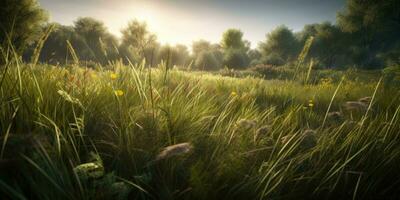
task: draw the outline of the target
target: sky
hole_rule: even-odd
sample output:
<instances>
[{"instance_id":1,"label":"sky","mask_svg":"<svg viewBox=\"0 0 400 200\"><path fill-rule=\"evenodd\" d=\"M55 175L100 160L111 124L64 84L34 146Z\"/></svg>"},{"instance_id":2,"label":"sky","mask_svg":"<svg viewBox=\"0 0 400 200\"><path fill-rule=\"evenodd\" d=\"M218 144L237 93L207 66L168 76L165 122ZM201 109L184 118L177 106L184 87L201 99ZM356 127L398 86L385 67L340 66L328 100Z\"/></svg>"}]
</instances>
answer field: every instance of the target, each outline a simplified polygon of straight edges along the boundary
<instances>
[{"instance_id":1,"label":"sky","mask_svg":"<svg viewBox=\"0 0 400 200\"><path fill-rule=\"evenodd\" d=\"M244 39L251 41L252 47L256 47L260 41L265 40L266 34L275 28L276 26L284 24L294 31L300 31L305 24L317 23L327 21L335 22L336 13L344 8L345 4L345 0L38 0L41 6L49 12L51 21L66 25L72 25L75 20L79 17L93 17L102 21L108 28L110 32L120 37L120 30L127 25L128 21L134 19L143 20L147 22L149 30L157 34L158 41L164 44L182 44L189 45L196 40L203 39L216 43L220 41L223 33L226 29L235 28L242 30L244 34Z\"/></svg>"}]
</instances>

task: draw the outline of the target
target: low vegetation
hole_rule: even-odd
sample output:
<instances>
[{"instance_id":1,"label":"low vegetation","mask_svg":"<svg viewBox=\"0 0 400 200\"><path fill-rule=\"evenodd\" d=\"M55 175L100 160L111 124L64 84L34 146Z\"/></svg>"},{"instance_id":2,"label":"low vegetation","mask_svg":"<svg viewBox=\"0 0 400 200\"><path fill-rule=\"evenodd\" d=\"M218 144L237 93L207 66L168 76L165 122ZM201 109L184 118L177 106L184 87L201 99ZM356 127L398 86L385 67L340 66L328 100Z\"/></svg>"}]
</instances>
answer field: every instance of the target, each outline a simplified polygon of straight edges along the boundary
<instances>
[{"instance_id":1,"label":"low vegetation","mask_svg":"<svg viewBox=\"0 0 400 200\"><path fill-rule=\"evenodd\" d=\"M6 199L267 199L398 199L400 195L399 167L400 161L400 101L399 18L397 1L391 0L380 3L348 0L344 11L338 13L337 24L326 23L306 25L302 31L295 33L285 26L280 26L268 34L256 50L252 48L239 29L229 29L224 32L220 44L213 44L204 40L194 41L190 52L185 45L161 45L143 22L132 20L122 31L121 41L114 37L100 21L87 17L78 18L72 27L46 22L47 16L34 0L7 0L0 3L0 27L0 131L0 198Z\"/></svg>"},{"instance_id":2,"label":"low vegetation","mask_svg":"<svg viewBox=\"0 0 400 200\"><path fill-rule=\"evenodd\" d=\"M311 194L317 198L394 198L398 193L398 166L400 155L398 132L399 128L400 97L397 89L384 87L383 81L373 74L361 81L355 81L352 73L344 72L342 78L324 77L311 84L293 80L266 80L249 76L241 79L197 72L186 72L159 66L150 70L143 65L127 66L117 62L110 67L95 70L76 66L61 68L48 65L37 66L14 63L1 76L1 99L0 128L6 132L1 139L1 173L0 188L9 198L22 199L108 199L114 198L161 199L241 199L246 198L279 199L306 198Z\"/></svg>"}]
</instances>

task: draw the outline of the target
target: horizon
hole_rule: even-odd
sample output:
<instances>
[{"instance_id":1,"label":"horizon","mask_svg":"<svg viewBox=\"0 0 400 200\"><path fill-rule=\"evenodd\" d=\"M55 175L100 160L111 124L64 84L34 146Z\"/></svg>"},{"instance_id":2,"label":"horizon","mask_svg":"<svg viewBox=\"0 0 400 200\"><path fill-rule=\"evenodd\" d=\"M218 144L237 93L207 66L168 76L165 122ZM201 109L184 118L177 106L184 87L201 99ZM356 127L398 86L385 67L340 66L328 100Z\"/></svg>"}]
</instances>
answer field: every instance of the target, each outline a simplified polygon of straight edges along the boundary
<instances>
[{"instance_id":1,"label":"horizon","mask_svg":"<svg viewBox=\"0 0 400 200\"><path fill-rule=\"evenodd\" d=\"M243 31L245 39L251 42L251 47L256 48L261 41L265 40L265 35L279 25L285 25L294 31L300 31L306 24L319 23L327 21L335 24L336 13L344 7L345 1L302 0L302 3L287 0L281 1L268 0L264 1L255 0L247 2L219 0L220 1L204 1L200 2L194 1L173 0L168 2L157 0L151 2L140 0L136 1L122 0L118 0L111 2L103 0L87 0L78 4L76 0L67 1L39 0L40 5L47 10L50 16L50 21L66 25L73 25L73 22L79 17L92 17L102 21L111 33L119 39L121 35L120 30L127 25L130 20L137 19L141 21L146 21L150 31L156 34L158 41L162 44L168 44L172 45L181 44L191 46L192 42L202 39L215 43L219 43L223 32L230 28L235 28Z\"/></svg>"}]
</instances>

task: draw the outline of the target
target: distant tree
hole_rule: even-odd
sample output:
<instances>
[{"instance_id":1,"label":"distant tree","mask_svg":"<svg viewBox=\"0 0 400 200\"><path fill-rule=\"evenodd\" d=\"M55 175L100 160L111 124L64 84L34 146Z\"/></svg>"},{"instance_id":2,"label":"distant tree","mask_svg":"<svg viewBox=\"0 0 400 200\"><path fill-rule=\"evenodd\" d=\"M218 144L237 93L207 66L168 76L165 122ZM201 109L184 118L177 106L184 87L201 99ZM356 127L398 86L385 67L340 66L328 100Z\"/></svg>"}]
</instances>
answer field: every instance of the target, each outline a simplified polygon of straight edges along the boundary
<instances>
[{"instance_id":1,"label":"distant tree","mask_svg":"<svg viewBox=\"0 0 400 200\"><path fill-rule=\"evenodd\" d=\"M223 64L229 68L238 69L243 69L249 65L249 59L247 55L243 49L228 49L224 51L224 57Z\"/></svg>"},{"instance_id":2,"label":"distant tree","mask_svg":"<svg viewBox=\"0 0 400 200\"><path fill-rule=\"evenodd\" d=\"M158 57L159 55L159 61L163 60L164 61L166 62L168 59L168 63L172 66L175 65L179 66L183 66L188 63L189 57L189 52L186 46L177 44L179 45L174 46L166 45L161 47L159 50Z\"/></svg>"},{"instance_id":3,"label":"distant tree","mask_svg":"<svg viewBox=\"0 0 400 200\"><path fill-rule=\"evenodd\" d=\"M286 62L293 60L299 52L299 44L293 32L285 26L278 26L278 27L268 34L267 33L267 38L265 42L261 42L259 46L260 51L262 55L263 59L266 63L264 64L271 64L273 63L268 63L269 61L270 54L272 54L276 57Z\"/></svg>"},{"instance_id":4,"label":"distant tree","mask_svg":"<svg viewBox=\"0 0 400 200\"><path fill-rule=\"evenodd\" d=\"M215 47L212 46L210 42L203 40L197 40L199 41L194 41L192 44L192 51L195 57L199 54L204 51L212 51Z\"/></svg>"},{"instance_id":5,"label":"distant tree","mask_svg":"<svg viewBox=\"0 0 400 200\"><path fill-rule=\"evenodd\" d=\"M109 33L107 29L102 22L90 17L81 17L74 22L74 26L75 32L83 38L85 42L88 54L86 55L81 55L81 58L85 60L92 60L104 63L108 61L111 58L115 58L116 51L115 46L117 45L117 41L115 37Z\"/></svg>"},{"instance_id":6,"label":"distant tree","mask_svg":"<svg viewBox=\"0 0 400 200\"><path fill-rule=\"evenodd\" d=\"M175 64L178 65L183 66L188 64L190 57L190 55L187 46L179 44L178 43L175 47L176 56L175 57Z\"/></svg>"},{"instance_id":7,"label":"distant tree","mask_svg":"<svg viewBox=\"0 0 400 200\"><path fill-rule=\"evenodd\" d=\"M255 49L250 49L248 52L249 61L250 61L249 65L251 66L255 66L256 65L261 64L261 56L262 56L259 50Z\"/></svg>"},{"instance_id":8,"label":"distant tree","mask_svg":"<svg viewBox=\"0 0 400 200\"><path fill-rule=\"evenodd\" d=\"M120 48L124 56L128 58L132 61L141 61L141 59L149 57L147 49L154 49L157 43L156 42L157 39L155 34L150 33L145 22L141 22L137 20L131 20L128 24L122 31L122 40Z\"/></svg>"},{"instance_id":9,"label":"distant tree","mask_svg":"<svg viewBox=\"0 0 400 200\"><path fill-rule=\"evenodd\" d=\"M380 1L368 0L364 1L358 0L347 0L346 7L344 11L338 13L337 20L340 27L344 32L351 33L353 41L349 48L352 50L353 58L357 64L366 67L379 67L380 63L380 54L383 55L387 52L395 49L397 44L400 39L400 2L397 0L390 0Z\"/></svg>"},{"instance_id":10,"label":"distant tree","mask_svg":"<svg viewBox=\"0 0 400 200\"><path fill-rule=\"evenodd\" d=\"M222 36L221 45L223 52L224 55L223 60L223 64L229 68L242 69L248 66L249 62L249 57L248 59L247 50L248 52L250 46L250 42L248 41L243 40L243 32L237 29L228 29L228 30L224 32Z\"/></svg>"},{"instance_id":11,"label":"distant tree","mask_svg":"<svg viewBox=\"0 0 400 200\"><path fill-rule=\"evenodd\" d=\"M40 54L39 61L54 64L65 64L68 60L72 59L68 50L67 45L67 39L73 47L79 58L83 55L89 54L88 50L86 47L85 40L79 35L75 32L74 27L70 26L65 26L58 24L54 24L53 30L45 42ZM43 28L47 29L48 26L52 26L50 24Z\"/></svg>"},{"instance_id":12,"label":"distant tree","mask_svg":"<svg viewBox=\"0 0 400 200\"><path fill-rule=\"evenodd\" d=\"M281 55L274 52L268 54L263 56L261 59L261 63L275 66L279 66L283 65L287 63L287 60L283 59Z\"/></svg>"},{"instance_id":13,"label":"distant tree","mask_svg":"<svg viewBox=\"0 0 400 200\"><path fill-rule=\"evenodd\" d=\"M40 8L36 0L0 0L0 43L1 47L0 56L0 65L6 59L10 59L5 57L6 51L10 51L10 42L17 53L22 53L27 46L35 41L40 34L41 27L47 20L47 14L44 10Z\"/></svg>"},{"instance_id":14,"label":"distant tree","mask_svg":"<svg viewBox=\"0 0 400 200\"><path fill-rule=\"evenodd\" d=\"M297 34L298 39L303 46L309 37L314 37L313 43L309 53L309 57L314 59L318 61L320 65L330 68L344 63L343 59L347 56L347 50L346 46L350 42L346 42L348 36L340 30L337 26L333 25L329 22L324 22L326 23L306 25L301 32Z\"/></svg>"},{"instance_id":15,"label":"distant tree","mask_svg":"<svg viewBox=\"0 0 400 200\"><path fill-rule=\"evenodd\" d=\"M215 44L211 46L213 47L211 51L216 59L217 61L217 66L218 68L222 67L224 60L224 53L220 46L218 44Z\"/></svg>"},{"instance_id":16,"label":"distant tree","mask_svg":"<svg viewBox=\"0 0 400 200\"><path fill-rule=\"evenodd\" d=\"M306 42L310 37L315 37L315 36L317 33L317 27L321 24L316 23L314 24L306 24L300 32L295 33L295 36L298 41L300 46Z\"/></svg>"},{"instance_id":17,"label":"distant tree","mask_svg":"<svg viewBox=\"0 0 400 200\"><path fill-rule=\"evenodd\" d=\"M220 68L220 64L213 53L210 51L203 51L197 55L195 62L195 66L200 70L216 70Z\"/></svg>"},{"instance_id":18,"label":"distant tree","mask_svg":"<svg viewBox=\"0 0 400 200\"><path fill-rule=\"evenodd\" d=\"M221 46L224 50L231 49L244 49L245 47L245 41L243 41L243 32L237 29L229 29L224 32L222 37Z\"/></svg>"},{"instance_id":19,"label":"distant tree","mask_svg":"<svg viewBox=\"0 0 400 200\"><path fill-rule=\"evenodd\" d=\"M209 42L204 40L201 40L193 42L192 47L193 58L195 62L196 63L194 63L197 68L201 70L212 70L219 69L221 66L223 62L224 56L221 46L218 44L212 44ZM212 64L212 66L204 66L208 64Z\"/></svg>"}]
</instances>

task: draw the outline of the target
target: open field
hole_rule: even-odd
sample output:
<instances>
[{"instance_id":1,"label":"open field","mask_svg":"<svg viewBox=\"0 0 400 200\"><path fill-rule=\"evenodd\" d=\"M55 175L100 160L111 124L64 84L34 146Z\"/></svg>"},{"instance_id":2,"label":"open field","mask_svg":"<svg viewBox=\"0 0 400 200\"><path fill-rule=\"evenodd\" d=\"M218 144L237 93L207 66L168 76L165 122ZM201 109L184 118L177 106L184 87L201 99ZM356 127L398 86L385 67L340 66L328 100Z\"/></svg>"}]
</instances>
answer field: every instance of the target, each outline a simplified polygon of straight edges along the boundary
<instances>
[{"instance_id":1,"label":"open field","mask_svg":"<svg viewBox=\"0 0 400 200\"><path fill-rule=\"evenodd\" d=\"M173 69L167 70L163 64L150 70L142 66L126 66L116 63L108 69L90 69L73 66L62 67L16 64L5 69L0 76L0 129L5 133L1 139L0 189L11 199L249 199L304 199L312 195L316 199L382 199L399 197L400 131L400 94L398 88L385 86L378 75L362 75L343 71L337 79L330 72L324 79L314 80L312 84L304 84L298 81L273 79L269 80L249 77L235 78L202 72L186 72Z\"/></svg>"}]
</instances>

